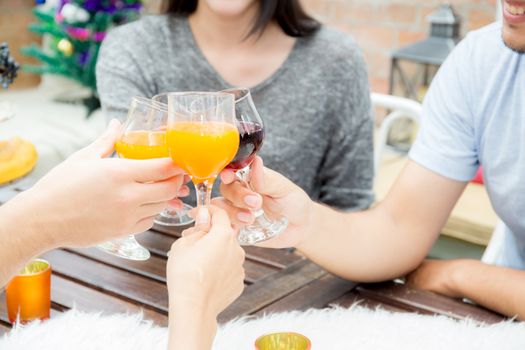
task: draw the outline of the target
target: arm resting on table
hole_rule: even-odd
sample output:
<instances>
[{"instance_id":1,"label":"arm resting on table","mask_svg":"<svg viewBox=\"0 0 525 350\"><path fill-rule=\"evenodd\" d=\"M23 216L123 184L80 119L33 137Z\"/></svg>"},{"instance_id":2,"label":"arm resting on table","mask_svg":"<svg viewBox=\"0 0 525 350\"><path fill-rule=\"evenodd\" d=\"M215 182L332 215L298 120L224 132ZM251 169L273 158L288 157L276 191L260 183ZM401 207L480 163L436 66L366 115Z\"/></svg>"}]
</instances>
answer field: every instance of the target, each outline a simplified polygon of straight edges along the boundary
<instances>
[{"instance_id":1,"label":"arm resting on table","mask_svg":"<svg viewBox=\"0 0 525 350\"><path fill-rule=\"evenodd\" d=\"M483 306L510 317L516 316L521 321L525 320L525 271L484 264L476 260L459 260L456 265L455 272L452 273L453 285L458 295L465 297Z\"/></svg>"}]
</instances>

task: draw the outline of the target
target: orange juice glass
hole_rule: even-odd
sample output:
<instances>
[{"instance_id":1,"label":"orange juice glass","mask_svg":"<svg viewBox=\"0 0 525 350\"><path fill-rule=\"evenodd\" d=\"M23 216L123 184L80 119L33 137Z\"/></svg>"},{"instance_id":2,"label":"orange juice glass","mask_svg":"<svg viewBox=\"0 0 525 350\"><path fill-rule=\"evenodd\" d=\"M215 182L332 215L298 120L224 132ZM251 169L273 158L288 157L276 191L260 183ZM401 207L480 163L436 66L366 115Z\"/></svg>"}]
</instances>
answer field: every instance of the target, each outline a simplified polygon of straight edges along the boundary
<instances>
[{"instance_id":1,"label":"orange juice glass","mask_svg":"<svg viewBox=\"0 0 525 350\"><path fill-rule=\"evenodd\" d=\"M236 124L234 95L229 93L213 92L182 92L182 93L167 93L168 111L168 129L166 139L169 153L175 164L184 169L191 177L197 191L197 206L209 205L211 198L211 190L216 177L234 158L239 146L240 137Z\"/></svg>"},{"instance_id":2,"label":"orange juice glass","mask_svg":"<svg viewBox=\"0 0 525 350\"><path fill-rule=\"evenodd\" d=\"M8 316L11 323L15 323L18 318L21 323L26 323L38 319L48 319L50 316L50 299L51 267L47 261L41 259L37 259L32 261L27 265L7 284L6 291L6 299L8 311Z\"/></svg>"},{"instance_id":3,"label":"orange juice glass","mask_svg":"<svg viewBox=\"0 0 525 350\"><path fill-rule=\"evenodd\" d=\"M120 140L116 142L115 149L118 155L123 158L134 159L149 159L169 157L166 141L166 131L155 131L139 130L137 131L131 131L122 136Z\"/></svg>"}]
</instances>

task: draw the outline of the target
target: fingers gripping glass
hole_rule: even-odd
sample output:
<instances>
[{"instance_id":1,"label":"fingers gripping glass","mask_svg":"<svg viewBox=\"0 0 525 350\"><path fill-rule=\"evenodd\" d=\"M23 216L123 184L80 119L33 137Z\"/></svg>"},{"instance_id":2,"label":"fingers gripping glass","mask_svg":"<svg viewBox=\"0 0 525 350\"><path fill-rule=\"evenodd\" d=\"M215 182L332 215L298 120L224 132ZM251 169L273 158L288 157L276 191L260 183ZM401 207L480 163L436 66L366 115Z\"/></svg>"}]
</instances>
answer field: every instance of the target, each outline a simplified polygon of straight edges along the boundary
<instances>
[{"instance_id":1,"label":"fingers gripping glass","mask_svg":"<svg viewBox=\"0 0 525 350\"><path fill-rule=\"evenodd\" d=\"M238 149L239 143L239 135L236 125L235 119L234 98L232 94L226 93L198 92L183 92L179 93L168 93L167 97L169 114L168 119L167 144L169 153L175 164L185 170L191 177L196 189L197 197L197 206L210 205L211 191L215 180L218 175L233 159Z\"/></svg>"},{"instance_id":2,"label":"fingers gripping glass","mask_svg":"<svg viewBox=\"0 0 525 350\"><path fill-rule=\"evenodd\" d=\"M130 106L127 119L123 125L121 134L115 145L115 149L119 157L131 159L148 159L168 157L166 141L167 109L160 104L146 98L134 97ZM133 235L100 244L98 247L103 250L114 255L132 260L148 260L150 256L150 252L138 243Z\"/></svg>"},{"instance_id":3,"label":"fingers gripping glass","mask_svg":"<svg viewBox=\"0 0 525 350\"><path fill-rule=\"evenodd\" d=\"M249 179L250 167L257 153L262 145L264 137L264 128L262 120L258 112L255 107L250 91L246 88L237 88L222 91L235 95L235 106L237 125L240 136L240 143L238 151L234 159L228 166L228 168L235 170L238 178L243 182L249 185ZM256 218L254 223L246 226L240 230L238 240L241 245L252 245L267 240L276 236L283 232L286 228L288 224L288 220L284 216L273 220L268 217L262 209L254 212Z\"/></svg>"}]
</instances>

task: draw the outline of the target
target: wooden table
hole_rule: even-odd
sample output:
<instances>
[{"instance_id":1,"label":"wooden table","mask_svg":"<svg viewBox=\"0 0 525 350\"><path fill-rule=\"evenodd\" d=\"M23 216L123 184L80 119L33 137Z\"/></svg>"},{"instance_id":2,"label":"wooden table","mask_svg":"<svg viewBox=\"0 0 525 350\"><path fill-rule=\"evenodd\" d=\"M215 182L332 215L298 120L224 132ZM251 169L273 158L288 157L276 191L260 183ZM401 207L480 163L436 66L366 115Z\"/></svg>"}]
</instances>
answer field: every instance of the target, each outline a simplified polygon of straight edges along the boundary
<instances>
[{"instance_id":1,"label":"wooden table","mask_svg":"<svg viewBox=\"0 0 525 350\"><path fill-rule=\"evenodd\" d=\"M348 306L359 300L367 307L379 306L395 312L416 312L424 314L443 314L459 319L467 317L487 323L499 322L503 317L482 308L423 291L415 290L393 282L361 285L335 277L308 260L286 250L273 250L247 246L245 292L235 302L220 315L220 321L224 322L241 315L256 314L293 310L305 310L312 307L323 308L330 304ZM73 307L87 311L102 311L106 313L133 312L143 311L145 317L164 327L168 322L168 297L165 274L167 252L177 236L172 232L153 229L137 236L138 241L152 252L152 258L145 262L135 262L114 257L95 248L81 249L59 249L46 253L43 257L51 263L53 272L52 279L52 317ZM0 293L0 334L8 332L10 328L6 312L5 295ZM5 201L24 188L17 186L0 190L0 203Z\"/></svg>"}]
</instances>

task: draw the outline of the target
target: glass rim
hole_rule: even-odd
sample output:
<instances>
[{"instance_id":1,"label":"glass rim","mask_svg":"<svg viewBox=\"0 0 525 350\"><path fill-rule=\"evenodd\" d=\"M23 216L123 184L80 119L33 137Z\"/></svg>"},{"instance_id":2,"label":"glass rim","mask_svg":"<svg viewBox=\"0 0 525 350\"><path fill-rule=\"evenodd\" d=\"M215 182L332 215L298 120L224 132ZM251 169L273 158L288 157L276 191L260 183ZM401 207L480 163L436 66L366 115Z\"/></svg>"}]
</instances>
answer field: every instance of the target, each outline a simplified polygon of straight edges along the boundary
<instances>
[{"instance_id":1,"label":"glass rim","mask_svg":"<svg viewBox=\"0 0 525 350\"><path fill-rule=\"evenodd\" d=\"M235 103L238 103L247 98L251 96L251 92L249 88L245 87L234 87L236 88L231 88L219 91L229 93L234 95L235 99ZM237 98L236 97L232 92L234 92L237 91L243 92L243 94L241 97Z\"/></svg>"},{"instance_id":2,"label":"glass rim","mask_svg":"<svg viewBox=\"0 0 525 350\"><path fill-rule=\"evenodd\" d=\"M226 97L230 95L231 95L231 93L227 93L220 91L182 91L178 92L166 92L158 94L152 97L153 100L156 97L165 95L169 97L170 96L190 96L194 95L197 96L210 95L218 97Z\"/></svg>"},{"instance_id":3,"label":"glass rim","mask_svg":"<svg viewBox=\"0 0 525 350\"><path fill-rule=\"evenodd\" d=\"M40 275L45 273L51 269L51 264L46 260L39 258L35 259L34 259L29 262L21 269L19 271L15 277L31 277ZM31 273L22 273L23 270L28 266L34 262L38 262L43 263L47 266L42 270L37 272Z\"/></svg>"},{"instance_id":4,"label":"glass rim","mask_svg":"<svg viewBox=\"0 0 525 350\"><path fill-rule=\"evenodd\" d=\"M167 105L162 102L151 99L146 97L140 96L136 96L132 97L132 104L135 103L148 106L161 111L164 112L168 112L168 108Z\"/></svg>"}]
</instances>

